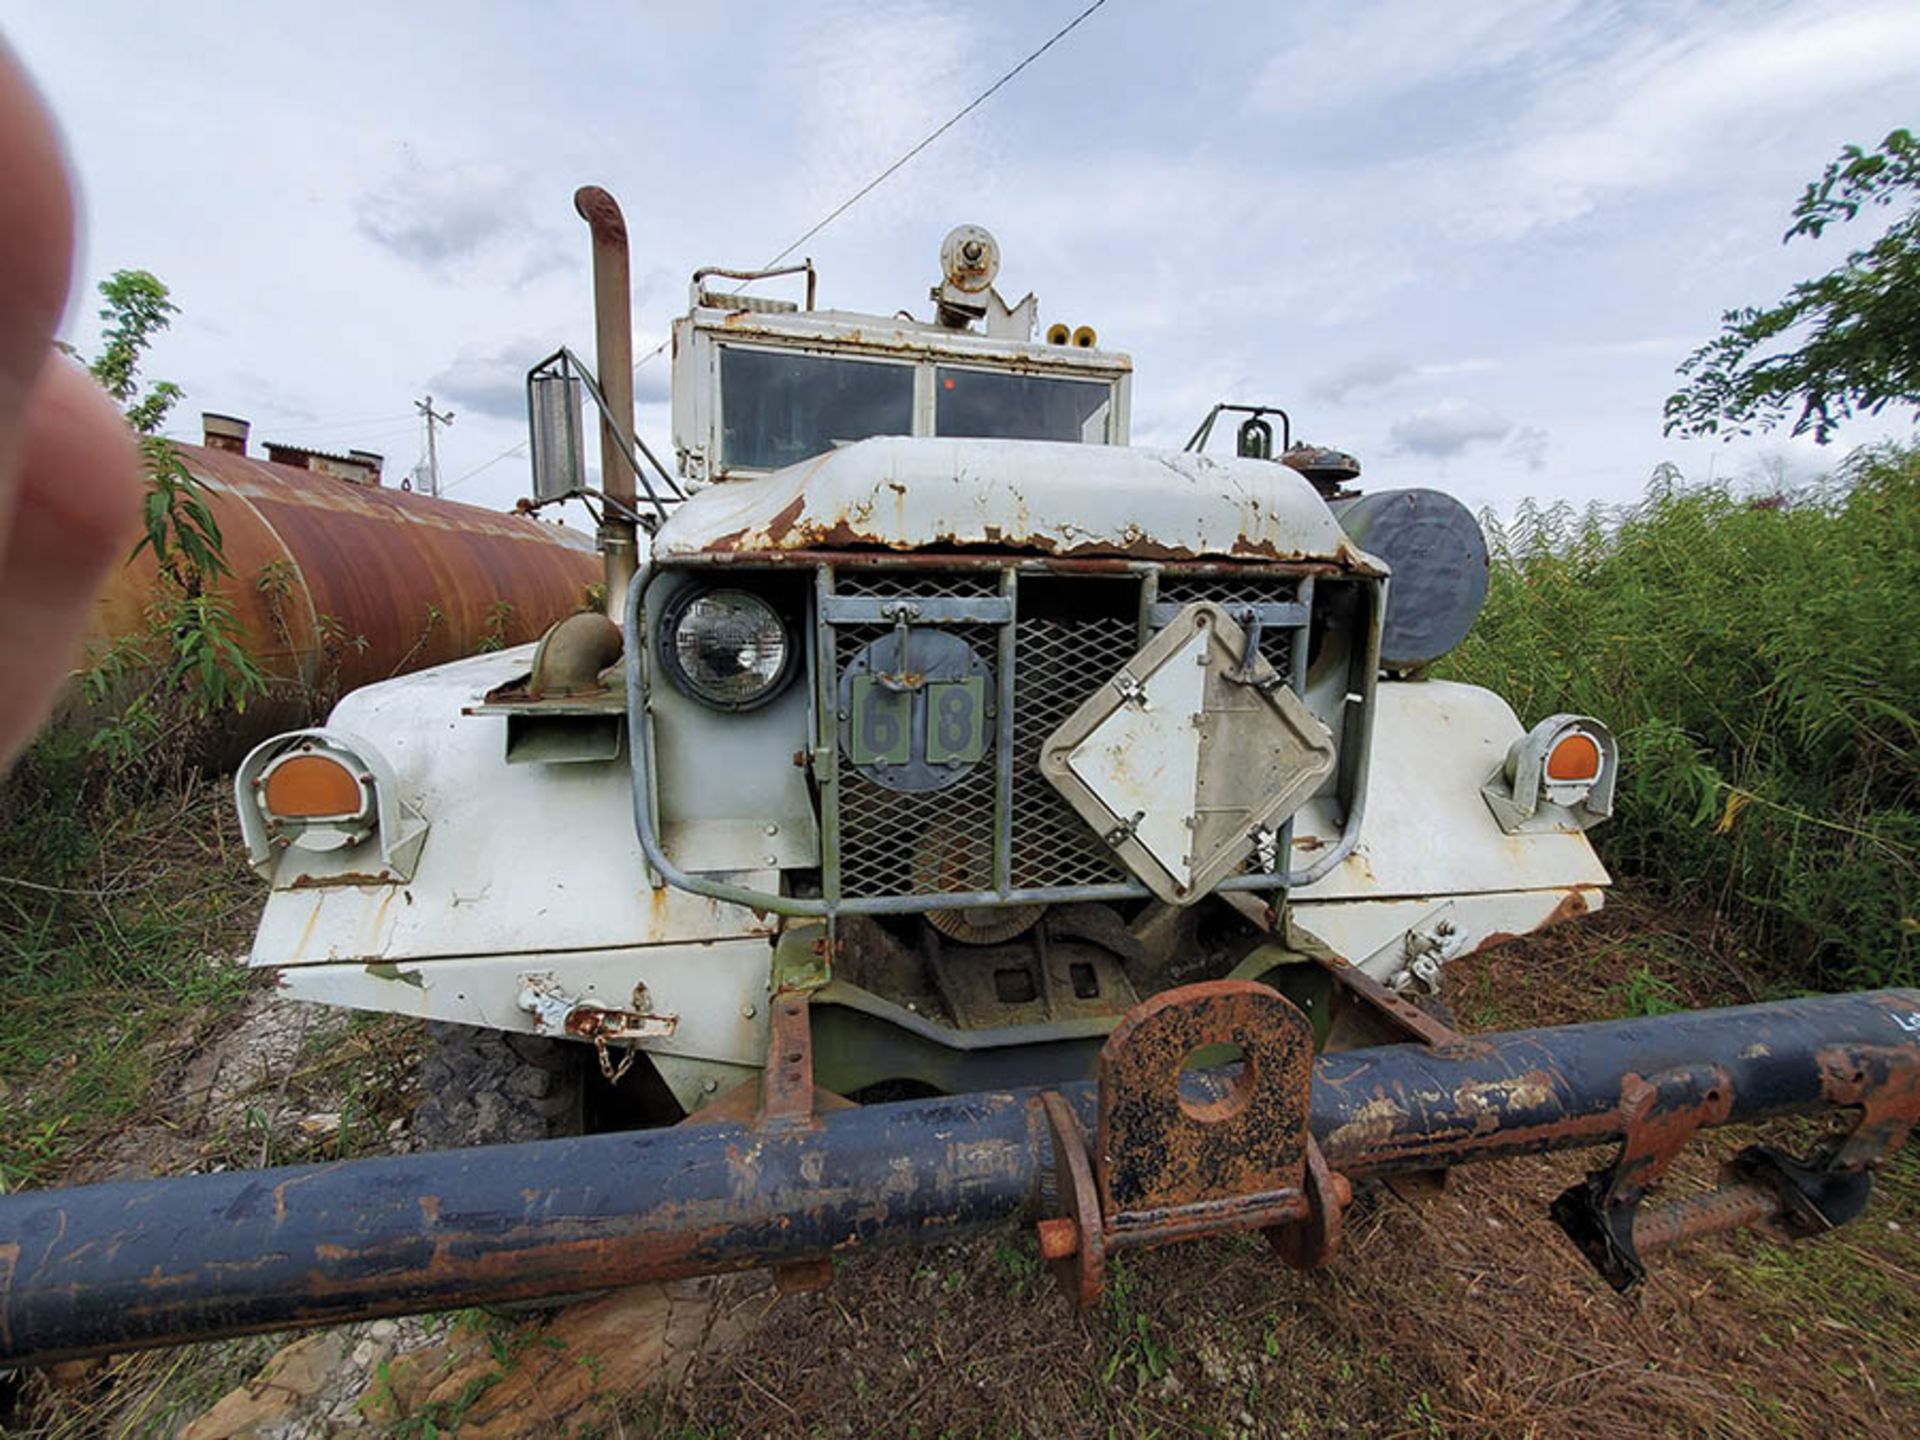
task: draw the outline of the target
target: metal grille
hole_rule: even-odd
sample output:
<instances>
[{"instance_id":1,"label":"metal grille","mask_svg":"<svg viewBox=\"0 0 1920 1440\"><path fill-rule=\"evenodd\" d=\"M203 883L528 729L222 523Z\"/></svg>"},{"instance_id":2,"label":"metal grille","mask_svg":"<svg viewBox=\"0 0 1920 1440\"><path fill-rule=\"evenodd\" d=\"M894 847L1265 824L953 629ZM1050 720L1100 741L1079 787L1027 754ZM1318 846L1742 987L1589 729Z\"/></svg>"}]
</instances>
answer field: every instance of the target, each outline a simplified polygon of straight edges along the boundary
<instances>
[{"instance_id":1,"label":"metal grille","mask_svg":"<svg viewBox=\"0 0 1920 1440\"><path fill-rule=\"evenodd\" d=\"M1011 887L1029 891L1131 882L1131 877L1106 844L1039 771L1041 745L1088 696L1121 669L1140 647L1140 587L1135 577L1023 574L1017 586L1013 646L1012 784L1007 800L1011 832ZM904 793L863 778L844 758L840 764L839 827L840 889L845 898L948 895L994 890L997 762L992 752L946 790ZM1000 593L999 571L848 570L834 575L836 594L886 598L981 597ZM1205 599L1226 605L1296 600L1298 578L1162 575L1157 599L1177 605ZM889 625L836 625L832 660L835 680L861 649L892 630ZM999 626L968 624L952 629L999 673ZM1283 674L1289 673L1294 630L1263 626L1260 651Z\"/></svg>"},{"instance_id":2,"label":"metal grille","mask_svg":"<svg viewBox=\"0 0 1920 1440\"><path fill-rule=\"evenodd\" d=\"M1065 577L1033 577L1021 583L1016 628L1012 859L1014 887L1031 888L1106 883L1131 879L1109 849L1037 768L1043 742L1094 690L1113 676L1139 648L1137 582Z\"/></svg>"},{"instance_id":3,"label":"metal grille","mask_svg":"<svg viewBox=\"0 0 1920 1440\"><path fill-rule=\"evenodd\" d=\"M1231 612L1234 606L1265 602L1286 602L1298 599L1298 579L1287 576L1241 577L1162 575L1158 587L1158 599L1163 603L1182 605L1204 600L1220 604ZM1260 653L1283 676L1289 676L1294 635L1291 629L1264 627L1260 639Z\"/></svg>"},{"instance_id":4,"label":"metal grille","mask_svg":"<svg viewBox=\"0 0 1920 1440\"><path fill-rule=\"evenodd\" d=\"M942 572L898 571L846 568L836 574L834 586L836 593L843 595L890 598L960 597L965 598L990 597L999 594L1000 572L996 570Z\"/></svg>"},{"instance_id":5,"label":"metal grille","mask_svg":"<svg viewBox=\"0 0 1920 1440\"><path fill-rule=\"evenodd\" d=\"M941 790L912 792L891 789L866 780L843 758L839 767L841 892L850 897L965 893L993 889L995 756L992 750L958 782ZM835 677L869 643L893 632L888 625L853 625L837 627ZM996 663L998 628L989 624L947 627L992 666ZM890 592L868 589L856 593L924 596L947 593L919 583L929 577L907 576L905 586ZM997 591L997 574L986 572L987 595ZM849 585L836 583L838 593L848 593Z\"/></svg>"}]
</instances>

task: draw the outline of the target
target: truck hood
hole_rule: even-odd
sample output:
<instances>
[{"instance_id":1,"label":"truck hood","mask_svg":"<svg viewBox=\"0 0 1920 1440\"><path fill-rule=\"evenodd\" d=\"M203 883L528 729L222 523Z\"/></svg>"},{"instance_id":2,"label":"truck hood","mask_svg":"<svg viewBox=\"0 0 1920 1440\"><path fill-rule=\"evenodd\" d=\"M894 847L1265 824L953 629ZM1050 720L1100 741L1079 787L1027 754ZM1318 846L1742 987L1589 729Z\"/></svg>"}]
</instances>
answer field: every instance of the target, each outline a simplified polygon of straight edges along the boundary
<instances>
[{"instance_id":1,"label":"truck hood","mask_svg":"<svg viewBox=\"0 0 1920 1440\"><path fill-rule=\"evenodd\" d=\"M1123 447L1009 440L879 437L855 443L760 478L727 481L698 492L676 509L653 539L655 560L712 555L774 555L808 550L978 548L1071 557L1112 557L1167 562L1227 559L1332 563L1359 574L1386 574L1385 564L1355 548L1308 481L1278 462Z\"/></svg>"}]
</instances>

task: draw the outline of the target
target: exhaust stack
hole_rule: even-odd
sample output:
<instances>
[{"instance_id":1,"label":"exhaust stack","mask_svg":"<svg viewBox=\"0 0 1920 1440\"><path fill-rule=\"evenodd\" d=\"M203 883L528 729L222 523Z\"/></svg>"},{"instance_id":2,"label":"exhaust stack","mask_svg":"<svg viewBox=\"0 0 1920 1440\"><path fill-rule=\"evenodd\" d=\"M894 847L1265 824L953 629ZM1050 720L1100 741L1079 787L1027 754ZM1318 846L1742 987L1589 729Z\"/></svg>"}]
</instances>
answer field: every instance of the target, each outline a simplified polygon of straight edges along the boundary
<instances>
[{"instance_id":1,"label":"exhaust stack","mask_svg":"<svg viewBox=\"0 0 1920 1440\"><path fill-rule=\"evenodd\" d=\"M627 587L635 576L637 565L637 531L631 517L636 506L636 477L625 456L634 442L633 367L628 236L622 211L611 193L597 186L584 186L575 192L575 209L590 227L593 246L593 277L597 377L606 406L601 418L600 452L603 490L610 503L604 509L596 540L604 558L607 614L618 624L622 617Z\"/></svg>"}]
</instances>

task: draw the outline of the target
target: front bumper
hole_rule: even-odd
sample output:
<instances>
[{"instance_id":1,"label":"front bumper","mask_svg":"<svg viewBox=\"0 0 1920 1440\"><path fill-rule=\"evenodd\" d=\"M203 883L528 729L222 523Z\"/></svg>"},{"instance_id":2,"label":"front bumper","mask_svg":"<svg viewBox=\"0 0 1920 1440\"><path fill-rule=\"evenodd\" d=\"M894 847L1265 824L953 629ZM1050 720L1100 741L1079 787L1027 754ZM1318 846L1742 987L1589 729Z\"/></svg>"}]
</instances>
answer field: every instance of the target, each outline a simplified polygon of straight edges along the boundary
<instances>
[{"instance_id":1,"label":"front bumper","mask_svg":"<svg viewBox=\"0 0 1920 1440\"><path fill-rule=\"evenodd\" d=\"M1853 1128L1811 1161L1817 1184L1765 1184L1751 1160L1723 1213L1804 1233L1858 1211L1870 1173L1906 1136L1920 1107L1920 991L1884 991L1580 1026L1387 1045L1307 1059L1282 1000L1254 985L1225 996L1203 985L1148 1001L1124 1064L1110 1041L1098 1083L815 1112L801 1028L775 1022L782 1049L759 1095L672 1130L32 1193L0 1198L0 1362L8 1365L365 1317L554 1297L650 1279L811 1262L863 1245L942 1243L1013 1222L1041 1220L1040 1244L1080 1297L1098 1291L1095 1251L1249 1227L1273 1233L1285 1259L1314 1264L1336 1248L1342 1198L1361 1179L1620 1141L1620 1158L1588 1183L1584 1213L1611 1245L1698 1232L1708 1225L1636 1214L1680 1143L1713 1126L1840 1110L1858 1112ZM1246 1075L1180 1074L1187 1042L1213 1040L1222 1017L1245 1028L1246 1053L1272 1062L1267 1081L1250 1094ZM1052 1168L1068 1214L1043 1212L1041 1176ZM1099 1137L1091 1156L1074 1148L1081 1133ZM1210 1127L1234 1141L1219 1155Z\"/></svg>"}]
</instances>

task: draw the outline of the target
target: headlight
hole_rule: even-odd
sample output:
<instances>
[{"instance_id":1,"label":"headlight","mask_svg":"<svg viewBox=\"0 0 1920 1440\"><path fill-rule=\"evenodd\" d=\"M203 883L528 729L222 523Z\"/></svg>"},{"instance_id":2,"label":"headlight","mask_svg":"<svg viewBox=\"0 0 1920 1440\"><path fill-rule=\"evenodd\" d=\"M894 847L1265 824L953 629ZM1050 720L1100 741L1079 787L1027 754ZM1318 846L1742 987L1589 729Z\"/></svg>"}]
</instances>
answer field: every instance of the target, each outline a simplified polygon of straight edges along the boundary
<instances>
[{"instance_id":1,"label":"headlight","mask_svg":"<svg viewBox=\"0 0 1920 1440\"><path fill-rule=\"evenodd\" d=\"M767 703L783 689L794 668L794 647L786 625L770 602L750 592L732 589L684 590L669 603L660 633L663 663L677 685L691 696L719 709L748 710Z\"/></svg>"}]
</instances>

